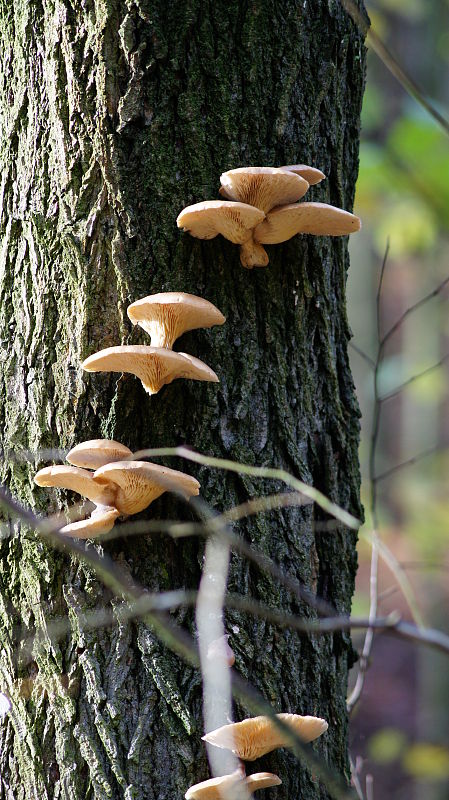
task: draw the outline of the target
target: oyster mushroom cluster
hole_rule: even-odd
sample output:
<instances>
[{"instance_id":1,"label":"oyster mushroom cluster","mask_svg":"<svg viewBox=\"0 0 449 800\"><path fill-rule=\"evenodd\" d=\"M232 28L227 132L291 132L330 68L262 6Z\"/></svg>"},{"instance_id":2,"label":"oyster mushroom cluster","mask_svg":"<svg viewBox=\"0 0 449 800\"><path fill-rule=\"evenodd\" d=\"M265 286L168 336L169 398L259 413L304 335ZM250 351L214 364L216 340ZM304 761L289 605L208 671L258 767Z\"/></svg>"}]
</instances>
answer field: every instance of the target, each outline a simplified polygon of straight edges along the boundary
<instances>
[{"instance_id":1,"label":"oyster mushroom cluster","mask_svg":"<svg viewBox=\"0 0 449 800\"><path fill-rule=\"evenodd\" d=\"M200 239L211 239L220 234L233 243L240 245L240 260L243 266L249 269L267 265L270 261L263 245L281 243L300 233L336 236L349 234L359 230L361 226L360 219L351 213L331 205L317 202L297 203L306 193L310 185L319 183L325 176L319 169L300 164L277 168L265 167L250 167L234 169L223 173L220 178L221 186L219 193L225 199L202 202L184 208L177 218L178 227Z\"/></svg>"},{"instance_id":2,"label":"oyster mushroom cluster","mask_svg":"<svg viewBox=\"0 0 449 800\"><path fill-rule=\"evenodd\" d=\"M288 738L275 726L269 717L259 716L223 726L205 735L202 739L212 745L232 751L236 756L244 761L253 761L278 748L291 746ZM186 800L215 800L222 797L224 792L241 780L250 794L259 789L278 785L282 783L279 777L270 773L256 773L246 778L243 767L232 774L208 780L190 787L185 796ZM328 724L323 718L287 713L280 713L276 716L307 744L323 734L328 729Z\"/></svg>"},{"instance_id":3,"label":"oyster mushroom cluster","mask_svg":"<svg viewBox=\"0 0 449 800\"><path fill-rule=\"evenodd\" d=\"M128 315L133 324L137 324L151 335L151 346L139 345L125 345L106 348L88 357L82 364L83 369L90 372L104 371L125 372L134 374L140 379L146 392L151 395L156 394L163 386L178 378L184 378L202 381L219 382L215 372L199 359L185 353L173 352L172 347L176 339L185 332L193 329L224 324L225 318L213 304L202 298L183 292L168 292L149 296L132 303L127 310Z\"/></svg>"},{"instance_id":4,"label":"oyster mushroom cluster","mask_svg":"<svg viewBox=\"0 0 449 800\"><path fill-rule=\"evenodd\" d=\"M117 518L122 515L128 516L139 513L166 491L175 491L182 494L187 498L198 495L200 485L196 479L185 473L147 462L131 460L132 452L129 448L113 440L100 439L83 442L75 447L66 455L70 466L60 465L43 468L35 476L34 480L37 485L45 487L57 487L72 490L94 503L95 508L87 519L68 524L59 530L64 535L79 538L92 538L111 531Z\"/></svg>"}]
</instances>

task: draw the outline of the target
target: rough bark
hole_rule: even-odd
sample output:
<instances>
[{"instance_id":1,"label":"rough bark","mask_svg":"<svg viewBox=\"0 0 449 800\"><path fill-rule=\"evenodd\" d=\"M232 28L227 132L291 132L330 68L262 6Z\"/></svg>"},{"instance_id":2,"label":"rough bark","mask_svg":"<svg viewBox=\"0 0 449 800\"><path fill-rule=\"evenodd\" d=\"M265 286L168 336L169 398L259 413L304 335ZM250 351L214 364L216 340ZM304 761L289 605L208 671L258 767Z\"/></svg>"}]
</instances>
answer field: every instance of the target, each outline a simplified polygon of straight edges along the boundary
<instances>
[{"instance_id":1,"label":"rough bark","mask_svg":"<svg viewBox=\"0 0 449 800\"><path fill-rule=\"evenodd\" d=\"M0 0L0 336L1 340L0 425L4 454L2 476L15 496L34 508L56 510L75 498L34 488L31 477L42 462L28 460L28 453L107 435L133 448L188 443L204 452L253 464L280 466L319 488L344 507L359 514L358 413L347 357L348 326L345 308L347 241L300 236L281 246L269 247L270 267L246 272L240 265L238 249L221 238L203 243L177 231L175 217L189 203L216 197L220 172L240 165L308 162L323 169L328 179L308 195L351 210L357 169L358 135L364 68L363 41L338 1L203 0ZM0 541L0 688L11 695L14 710L0 730L0 798L176 798L191 784L208 776L202 733L200 677L160 645L152 631L139 622L87 633L77 621L80 611L112 603L97 577L11 523L12 536ZM352 650L348 635L300 636L233 612L227 615L238 669L277 709L319 714L329 719L330 729L315 748L339 772L347 775L345 692ZM133 376L82 374L80 361L95 350L114 344L149 341L129 326L125 307L140 296L164 290L183 290L207 297L228 316L225 327L185 334L175 348L200 357L220 374L220 385L176 381L150 399ZM355 536L340 526L329 534L314 531L319 509L308 507L259 516L235 529L343 613L349 611L356 567ZM103 545L149 590L198 587L203 546L195 540L177 542L148 535ZM204 498L217 510L278 487L173 461L168 463L198 476ZM229 587L280 608L314 616L271 579L237 556L232 558ZM264 759L262 768L277 771L284 781L272 798L328 798L328 792L284 749ZM73 634L56 645L45 637L46 623L62 614L70 615ZM188 513L179 501L164 496L143 516L184 518ZM41 643L32 665L16 656L19 636L41 630ZM179 612L175 618L193 632L192 612Z\"/></svg>"}]
</instances>

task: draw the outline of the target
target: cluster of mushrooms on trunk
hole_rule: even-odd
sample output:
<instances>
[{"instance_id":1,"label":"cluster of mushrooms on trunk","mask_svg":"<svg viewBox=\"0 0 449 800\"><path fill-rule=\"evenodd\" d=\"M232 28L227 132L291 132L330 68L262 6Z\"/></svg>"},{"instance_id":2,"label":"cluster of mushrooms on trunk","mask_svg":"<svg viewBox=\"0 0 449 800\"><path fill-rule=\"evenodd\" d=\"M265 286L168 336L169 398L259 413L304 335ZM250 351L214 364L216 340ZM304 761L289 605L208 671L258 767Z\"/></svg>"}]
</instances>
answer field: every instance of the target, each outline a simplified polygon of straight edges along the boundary
<instances>
[{"instance_id":1,"label":"cluster of mushrooms on trunk","mask_svg":"<svg viewBox=\"0 0 449 800\"><path fill-rule=\"evenodd\" d=\"M177 225L197 238L211 239L220 234L240 247L240 261L245 268L268 265L268 256L263 245L283 242L300 233L335 236L349 234L360 229L360 218L344 210L319 202L299 202L311 185L319 183L325 176L319 169L300 164L278 168L258 167L234 169L222 174L219 193L223 199L196 203L185 208L177 217ZM46 467L36 474L35 481L39 486L64 488L77 492L96 506L88 518L65 525L60 532L70 537L93 538L111 531L118 517L136 514L148 507L162 492L173 490L188 498L199 494L200 485L196 479L182 472L134 458L129 448L113 440L100 439L84 442L74 447L67 455L68 464ZM139 378L148 394L155 394L165 385L178 378L218 382L218 377L212 369L195 357L172 350L174 341L186 331L223 324L226 319L213 304L202 298L182 292L167 292L149 296L132 303L127 310L131 322L138 325L151 336L151 346L142 345L109 347L88 357L81 366L88 372L109 371L132 373ZM243 761L254 760L277 748L289 745L289 739L269 718L261 716L226 725L205 735L202 739L213 745L231 750ZM185 800L209 800L222 797L240 785L249 796L256 790L281 784L279 777L270 773L256 773L247 777L243 765L236 772L197 784L187 791ZM327 721L317 717L285 713L276 716L305 742L312 741L327 730ZM230 668L235 659L226 641L218 644L213 657L224 659Z\"/></svg>"}]
</instances>

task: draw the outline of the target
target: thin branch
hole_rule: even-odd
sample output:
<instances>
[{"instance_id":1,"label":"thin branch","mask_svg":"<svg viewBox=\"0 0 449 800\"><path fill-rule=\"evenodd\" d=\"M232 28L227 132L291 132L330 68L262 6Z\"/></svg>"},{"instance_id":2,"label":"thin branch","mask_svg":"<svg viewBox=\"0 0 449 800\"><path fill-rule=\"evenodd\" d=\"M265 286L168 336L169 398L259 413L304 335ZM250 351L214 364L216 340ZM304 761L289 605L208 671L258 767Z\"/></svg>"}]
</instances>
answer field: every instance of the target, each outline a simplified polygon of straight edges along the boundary
<instances>
[{"instance_id":1,"label":"thin branch","mask_svg":"<svg viewBox=\"0 0 449 800\"><path fill-rule=\"evenodd\" d=\"M226 524L228 520L236 521L242 518L245 513L259 513L264 510L271 510L305 503L303 499L298 493L291 492L278 495L271 495L254 499L208 519L207 522L183 522L167 520L148 520L126 521L115 527L112 531L96 538L101 542L128 536L159 533L167 534L174 539L196 536L206 538L219 532L224 541L228 543L232 550L243 556L253 563L262 571L266 572L276 579L299 600L305 602L324 615L335 615L335 609L330 603L316 596L299 581L274 562L270 557L254 548L242 538L234 533ZM190 498L189 506L197 509L199 514L205 511L200 498ZM66 522L60 521L60 526Z\"/></svg>"},{"instance_id":2,"label":"thin branch","mask_svg":"<svg viewBox=\"0 0 449 800\"><path fill-rule=\"evenodd\" d=\"M135 601L145 592L144 588L132 581L127 573L123 572L109 556L105 555L100 556L97 551L76 539L64 536L57 530L50 530L47 521L40 519L32 512L24 508L12 498L4 487L0 485L0 504L16 517L21 520L50 544L64 553L68 552L90 566L101 579L106 586L119 596L123 595L129 600ZM149 612L145 618L163 642L180 655L188 659L192 658L196 659L196 664L200 664L196 647L192 649L188 644L184 632L176 628L168 617L162 614Z\"/></svg>"},{"instance_id":3,"label":"thin branch","mask_svg":"<svg viewBox=\"0 0 449 800\"><path fill-rule=\"evenodd\" d=\"M355 351L371 368L371 369L375 369L375 361L364 351L352 342L350 342L349 347Z\"/></svg>"},{"instance_id":4,"label":"thin branch","mask_svg":"<svg viewBox=\"0 0 449 800\"><path fill-rule=\"evenodd\" d=\"M357 796L360 800L365 800L363 792L359 778L357 773L357 769L354 763L351 755L349 753L349 758L351 773L351 782L355 789Z\"/></svg>"},{"instance_id":5,"label":"thin branch","mask_svg":"<svg viewBox=\"0 0 449 800\"><path fill-rule=\"evenodd\" d=\"M398 613L394 612L385 617L380 617L370 621L366 618L340 616L323 618L319 620L306 619L271 608L249 597L228 592L225 597L226 607L263 619L280 628L293 630L305 635L330 635L336 632L351 630L365 630L370 626L380 633L384 632L439 651L449 656L449 635L431 628L421 629L411 623L402 622ZM174 590L165 592L152 594L145 592L136 600L123 602L112 609L104 608L81 613L78 618L79 630L93 630L113 625L119 622L123 624L145 616L148 611L172 611L180 607L190 607L196 605L198 592L194 590ZM33 657L35 636L24 635L30 629L15 628L15 636L20 639L20 658L22 663L28 663ZM49 638L55 642L65 637L71 630L71 621L65 617L49 621L46 628Z\"/></svg>"},{"instance_id":6,"label":"thin branch","mask_svg":"<svg viewBox=\"0 0 449 800\"><path fill-rule=\"evenodd\" d=\"M396 465L374 477L374 482L377 483L389 477L396 472L406 467L414 464L427 457L443 450L447 449L447 445L441 446L437 445L422 452Z\"/></svg>"},{"instance_id":7,"label":"thin branch","mask_svg":"<svg viewBox=\"0 0 449 800\"><path fill-rule=\"evenodd\" d=\"M449 358L449 353L443 356L440 360L419 373L412 376L390 392L380 397L378 402L383 403L397 396L409 386L427 375L442 366Z\"/></svg>"},{"instance_id":8,"label":"thin branch","mask_svg":"<svg viewBox=\"0 0 449 800\"><path fill-rule=\"evenodd\" d=\"M74 540L70 540L57 532L49 533L40 519L13 500L4 488L0 486L0 503L22 521L60 549L72 553L92 567L108 588L132 601L138 600L145 590L133 582L127 574L122 573L108 557L99 555L92 549L87 549ZM256 713L268 716L276 728L280 730L297 757L306 764L311 771L322 780L330 794L337 800L353 800L354 796L353 792L348 790L342 778L330 770L328 766L311 751L291 728L278 718L271 705L251 686L237 674L233 673L232 690L235 697ZM198 650L191 637L162 613L146 612L143 621L151 627L166 646L193 666L199 667Z\"/></svg>"},{"instance_id":9,"label":"thin branch","mask_svg":"<svg viewBox=\"0 0 449 800\"><path fill-rule=\"evenodd\" d=\"M381 347L384 348L385 344L402 325L408 317L432 299L440 294L449 283L449 275L433 290L407 309L398 319L390 329L386 333L383 337L380 342Z\"/></svg>"},{"instance_id":10,"label":"thin branch","mask_svg":"<svg viewBox=\"0 0 449 800\"><path fill-rule=\"evenodd\" d=\"M347 708L348 714L350 714L360 698L364 684L366 671L368 667L374 636L374 628L378 605L378 537L377 532L374 532L375 539L372 544L372 554L370 574L370 601L369 620L370 624L366 633L361 656L359 662L359 667L356 682L352 692L347 700Z\"/></svg>"},{"instance_id":11,"label":"thin branch","mask_svg":"<svg viewBox=\"0 0 449 800\"><path fill-rule=\"evenodd\" d=\"M396 580L401 589L402 593L408 604L416 624L421 628L425 627L425 623L415 598L414 592L407 575L397 559L385 543L377 536L376 538L377 548L382 559L386 563ZM373 544L375 534L365 530L361 532L361 536Z\"/></svg>"},{"instance_id":12,"label":"thin branch","mask_svg":"<svg viewBox=\"0 0 449 800\"><path fill-rule=\"evenodd\" d=\"M377 534L377 486L374 480L376 469L376 450L380 426L381 406L379 399L379 372L383 355L383 348L381 342L381 304L383 283L389 252L389 240L387 240L376 297L376 318L377 324L378 346L373 378L374 394L374 407L369 459L369 476L371 492L371 511L374 528L374 535L372 541L372 546L370 572L370 601L369 618L372 622L376 619L378 611L378 576L379 538ZM349 715L360 698L364 684L366 671L368 667L374 636L373 628L369 627L366 633L356 681L353 691L347 701L347 710Z\"/></svg>"},{"instance_id":13,"label":"thin branch","mask_svg":"<svg viewBox=\"0 0 449 800\"><path fill-rule=\"evenodd\" d=\"M239 474L268 479L279 480L321 507L325 512L334 517L351 529L358 530L360 523L354 516L331 501L321 492L313 487L301 481L282 469L266 467L255 467L230 460L206 456L186 447L181 446L173 448L143 449L133 454L132 459L178 456L201 465L233 472Z\"/></svg>"},{"instance_id":14,"label":"thin branch","mask_svg":"<svg viewBox=\"0 0 449 800\"><path fill-rule=\"evenodd\" d=\"M397 59L386 46L376 32L371 28L356 6L353 0L341 0L343 6L360 30L366 37L367 42L392 74L409 94L421 105L438 124L445 133L449 136L449 122L426 97L418 85L410 75L406 72Z\"/></svg>"},{"instance_id":15,"label":"thin branch","mask_svg":"<svg viewBox=\"0 0 449 800\"><path fill-rule=\"evenodd\" d=\"M224 658L209 659L209 650L213 642L224 639L225 634L223 615L231 550L229 544L219 531L217 535L208 537L205 549L203 568L196 603L196 618L203 689L203 718L206 733L232 721L232 699L231 680L229 667ZM213 777L233 773L239 769L239 762L234 753L214 747L207 743L206 748ZM208 530L217 517L202 502L201 513ZM241 786L238 795L238 800L249 800L249 793L245 786Z\"/></svg>"}]
</instances>

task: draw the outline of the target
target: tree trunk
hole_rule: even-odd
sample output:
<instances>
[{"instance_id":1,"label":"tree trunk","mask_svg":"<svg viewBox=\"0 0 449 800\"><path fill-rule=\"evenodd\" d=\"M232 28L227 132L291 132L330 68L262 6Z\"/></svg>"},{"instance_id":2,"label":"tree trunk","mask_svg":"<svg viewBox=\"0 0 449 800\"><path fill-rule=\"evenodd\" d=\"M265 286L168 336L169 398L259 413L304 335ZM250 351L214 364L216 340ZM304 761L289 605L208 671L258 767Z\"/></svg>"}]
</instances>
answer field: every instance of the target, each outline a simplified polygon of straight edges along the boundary
<instances>
[{"instance_id":1,"label":"tree trunk","mask_svg":"<svg viewBox=\"0 0 449 800\"><path fill-rule=\"evenodd\" d=\"M347 354L349 331L345 308L347 240L301 236L269 249L270 266L249 271L240 266L238 248L220 237L204 243L176 230L176 216L186 204L217 197L220 172L242 165L277 165L305 162L322 168L328 179L306 195L350 210L354 198L365 53L361 37L338 0L298 1L182 0L0 0L1 239L0 248L0 421L4 454L2 476L14 496L32 507L52 512L75 498L33 486L35 470L48 463L28 455L44 448L68 448L89 438L112 437L134 449L189 444L200 451L252 464L280 466L320 489L345 508L360 515L357 450L359 421ZM94 574L74 560L56 553L15 523L0 544L1 690L8 693L14 706L0 732L0 798L134 798L181 798L190 784L209 777L202 736L201 675L164 648L150 629L140 622L84 631L78 615L114 602ZM257 687L276 709L326 717L330 728L315 746L333 769L347 776L346 682L353 655L349 635L301 636L234 611L226 615L238 672ZM198 356L219 373L220 385L177 380L151 399L132 375L82 373L80 362L96 350L121 343L150 343L144 334L132 329L125 312L129 303L150 293L173 290L191 292L213 301L228 318L224 327L187 333L174 348ZM323 516L315 506L250 517L234 529L341 612L349 612L356 568L355 535L342 527L320 533L314 526ZM198 587L204 546L195 539L177 541L144 534L100 546L151 591ZM171 459L164 462L199 477L203 498L217 511L281 487ZM277 582L235 554L232 558L228 589L311 618L314 610L299 604ZM328 798L328 792L285 748L263 759L259 767L279 773L284 785L271 791L271 798ZM141 518L194 518L179 500L165 494ZM72 622L72 633L57 644L44 635L49 621L66 613ZM20 657L19 638L41 631L33 662ZM194 632L192 611L177 612L177 621ZM236 720L248 713L237 705Z\"/></svg>"}]
</instances>

